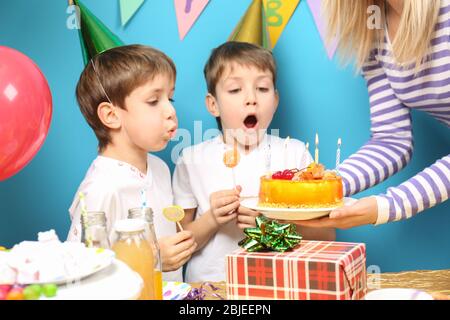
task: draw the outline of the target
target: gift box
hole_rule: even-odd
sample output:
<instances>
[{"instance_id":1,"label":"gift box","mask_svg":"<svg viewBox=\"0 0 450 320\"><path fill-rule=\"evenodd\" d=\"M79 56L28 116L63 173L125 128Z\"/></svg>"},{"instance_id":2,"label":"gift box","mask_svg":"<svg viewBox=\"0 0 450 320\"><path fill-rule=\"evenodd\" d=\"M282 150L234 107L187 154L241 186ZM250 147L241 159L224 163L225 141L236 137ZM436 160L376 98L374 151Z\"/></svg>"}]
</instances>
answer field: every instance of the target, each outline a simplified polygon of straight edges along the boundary
<instances>
[{"instance_id":1,"label":"gift box","mask_svg":"<svg viewBox=\"0 0 450 320\"><path fill-rule=\"evenodd\" d=\"M291 251L283 252L249 252L244 249L240 249L226 256L227 299L277 299L300 300L357 300L363 298L367 290L366 267L366 253L365 244L322 241L303 241Z\"/></svg>"}]
</instances>

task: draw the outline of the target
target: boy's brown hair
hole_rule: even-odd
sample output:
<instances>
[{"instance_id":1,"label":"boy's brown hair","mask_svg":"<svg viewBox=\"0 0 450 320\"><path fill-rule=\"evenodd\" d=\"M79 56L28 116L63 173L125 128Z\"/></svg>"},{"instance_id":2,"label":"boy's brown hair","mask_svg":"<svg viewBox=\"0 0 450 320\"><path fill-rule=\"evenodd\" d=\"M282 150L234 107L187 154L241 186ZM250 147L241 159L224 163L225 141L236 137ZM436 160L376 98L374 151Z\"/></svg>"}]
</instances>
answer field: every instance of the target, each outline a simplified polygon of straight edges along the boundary
<instances>
[{"instance_id":1,"label":"boy's brown hair","mask_svg":"<svg viewBox=\"0 0 450 320\"><path fill-rule=\"evenodd\" d=\"M215 97L217 84L226 68L228 66L232 63L236 63L245 66L252 66L264 71L269 70L272 74L272 78L274 85L276 84L277 72L276 63L271 51L257 45L245 42L229 41L212 50L212 52L204 68L204 74L208 92ZM216 118L220 131L222 128L220 118Z\"/></svg>"},{"instance_id":2,"label":"boy's brown hair","mask_svg":"<svg viewBox=\"0 0 450 320\"><path fill-rule=\"evenodd\" d=\"M111 141L109 130L101 121L98 116L97 111L98 106L103 102L109 102L125 110L125 98L135 89L143 85L148 81L152 80L156 76L162 74L168 74L175 82L176 74L176 68L172 60L162 52L158 50L147 46L139 45L129 45L110 49L94 57L85 68L80 77L76 90L77 99L80 109L86 120L97 136L100 151L104 149Z\"/></svg>"}]
</instances>

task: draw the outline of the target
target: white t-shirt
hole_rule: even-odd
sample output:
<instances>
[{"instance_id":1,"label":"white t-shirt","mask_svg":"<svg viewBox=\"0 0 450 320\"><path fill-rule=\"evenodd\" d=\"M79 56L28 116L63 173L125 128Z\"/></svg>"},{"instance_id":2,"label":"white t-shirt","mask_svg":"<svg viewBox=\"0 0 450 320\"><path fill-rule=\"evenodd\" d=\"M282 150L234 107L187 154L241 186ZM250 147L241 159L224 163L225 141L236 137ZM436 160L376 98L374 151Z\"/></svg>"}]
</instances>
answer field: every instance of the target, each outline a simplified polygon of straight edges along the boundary
<instances>
[{"instance_id":1,"label":"white t-shirt","mask_svg":"<svg viewBox=\"0 0 450 320\"><path fill-rule=\"evenodd\" d=\"M146 204L153 209L153 220L157 238L176 234L176 224L165 219L162 214L162 209L173 204L170 171L166 164L156 156L148 155L147 160L147 174L145 175L133 166L127 163L103 156L98 156L91 165L75 196L69 211L72 222L67 241L81 241L81 210L78 193L84 192L87 211L100 211L105 212L107 220L107 226L110 242L114 239L114 222L121 219L127 219L129 209L140 207L143 201L141 191L146 189ZM182 268L176 271L163 273L164 280L171 281L182 281Z\"/></svg>"},{"instance_id":2,"label":"white t-shirt","mask_svg":"<svg viewBox=\"0 0 450 320\"><path fill-rule=\"evenodd\" d=\"M223 155L225 150L222 135L183 150L182 154L178 160L173 179L174 203L186 209L197 208L196 219L210 209L209 197L214 192L233 188L233 180L232 169L226 167L223 162ZM276 171L295 168L304 168L312 162L312 157L305 149L304 143L294 139L287 140L271 135L265 135L258 147L248 154L240 153L240 163L234 168L236 184L242 186L241 196L256 196L259 192L260 177L270 171ZM204 247L193 255L187 266L185 277L185 281L190 282L213 281L225 281L225 255L230 253L239 248L237 243L244 238L244 233L234 222L230 222L221 228L209 241Z\"/></svg>"}]
</instances>

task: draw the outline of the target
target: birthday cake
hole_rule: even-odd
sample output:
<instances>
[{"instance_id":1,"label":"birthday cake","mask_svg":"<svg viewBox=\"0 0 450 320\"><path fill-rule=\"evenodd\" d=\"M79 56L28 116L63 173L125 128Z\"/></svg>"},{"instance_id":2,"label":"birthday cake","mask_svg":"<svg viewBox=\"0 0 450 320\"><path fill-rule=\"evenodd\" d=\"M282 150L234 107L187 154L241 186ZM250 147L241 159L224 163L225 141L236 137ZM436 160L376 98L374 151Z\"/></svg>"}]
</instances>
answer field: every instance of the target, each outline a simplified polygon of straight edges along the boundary
<instances>
[{"instance_id":1,"label":"birthday cake","mask_svg":"<svg viewBox=\"0 0 450 320\"><path fill-rule=\"evenodd\" d=\"M321 208L336 207L343 204L343 190L341 177L334 171L328 170L321 164L313 163L303 170L295 169L280 171L270 175L263 176L260 180L259 201L258 205L263 207L288 208Z\"/></svg>"}]
</instances>

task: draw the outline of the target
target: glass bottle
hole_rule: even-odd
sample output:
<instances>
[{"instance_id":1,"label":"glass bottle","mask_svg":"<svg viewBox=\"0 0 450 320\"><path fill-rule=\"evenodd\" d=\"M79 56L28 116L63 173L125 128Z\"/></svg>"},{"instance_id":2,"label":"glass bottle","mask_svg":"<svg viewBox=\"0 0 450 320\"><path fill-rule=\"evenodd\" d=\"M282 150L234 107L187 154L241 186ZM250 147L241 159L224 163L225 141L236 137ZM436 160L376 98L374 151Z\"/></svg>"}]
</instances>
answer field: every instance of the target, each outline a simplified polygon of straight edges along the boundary
<instances>
[{"instance_id":1,"label":"glass bottle","mask_svg":"<svg viewBox=\"0 0 450 320\"><path fill-rule=\"evenodd\" d=\"M106 228L106 216L104 212L89 212L81 215L81 223L82 227L81 236L81 240L87 247L92 248L99 248L110 249L110 245Z\"/></svg>"},{"instance_id":2,"label":"glass bottle","mask_svg":"<svg viewBox=\"0 0 450 320\"><path fill-rule=\"evenodd\" d=\"M141 207L137 208L133 208L128 210L128 219L139 219L145 222L145 236L148 242L149 242L154 254L154 260L155 282L155 291L157 295L157 300L162 300L163 289L162 288L162 262L160 254L160 250L155 231L153 220L153 210L148 207Z\"/></svg>"},{"instance_id":3,"label":"glass bottle","mask_svg":"<svg viewBox=\"0 0 450 320\"><path fill-rule=\"evenodd\" d=\"M118 220L115 225L115 237L112 249L116 253L116 258L126 263L129 267L140 275L143 280L144 285L139 300L162 300L162 284L161 273L155 270L155 258L154 251L151 244L147 239L145 232L145 220L137 219ZM161 293L158 292L158 284L161 281Z\"/></svg>"}]
</instances>

